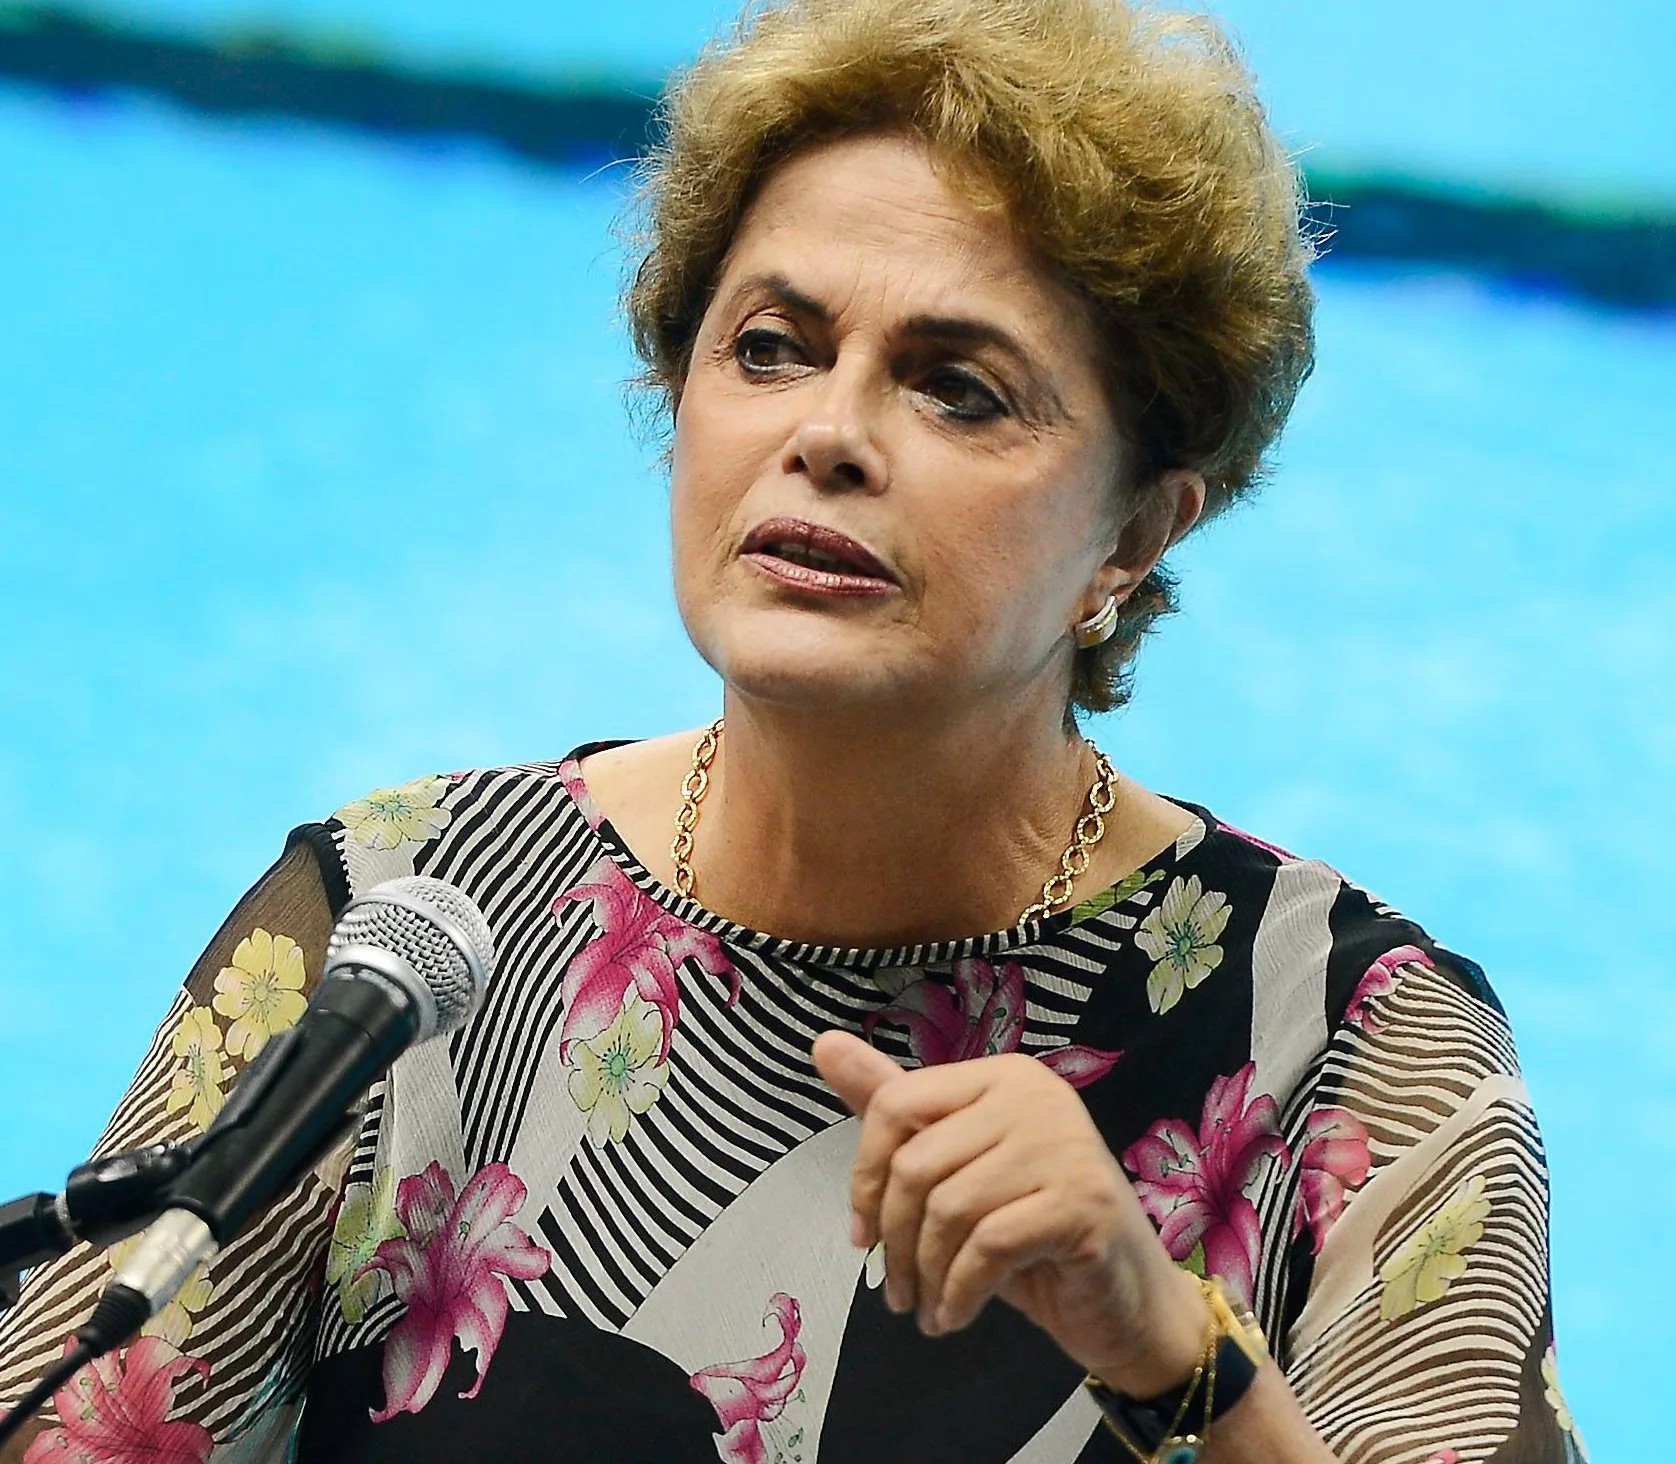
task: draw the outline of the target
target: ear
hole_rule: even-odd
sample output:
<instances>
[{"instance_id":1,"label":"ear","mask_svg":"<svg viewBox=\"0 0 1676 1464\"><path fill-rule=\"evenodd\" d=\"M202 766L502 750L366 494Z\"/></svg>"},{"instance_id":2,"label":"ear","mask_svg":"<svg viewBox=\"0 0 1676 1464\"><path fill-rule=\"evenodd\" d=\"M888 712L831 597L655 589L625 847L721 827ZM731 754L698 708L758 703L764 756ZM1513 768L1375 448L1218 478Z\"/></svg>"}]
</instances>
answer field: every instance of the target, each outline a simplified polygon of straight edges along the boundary
<instances>
[{"instance_id":1,"label":"ear","mask_svg":"<svg viewBox=\"0 0 1676 1464\"><path fill-rule=\"evenodd\" d=\"M1136 493L1127 519L1120 527L1117 546L1098 571L1080 620L1098 612L1110 595L1122 602L1128 598L1158 563L1165 551L1187 533L1203 514L1207 488L1201 474L1183 469L1171 469L1162 474L1154 483Z\"/></svg>"}]
</instances>

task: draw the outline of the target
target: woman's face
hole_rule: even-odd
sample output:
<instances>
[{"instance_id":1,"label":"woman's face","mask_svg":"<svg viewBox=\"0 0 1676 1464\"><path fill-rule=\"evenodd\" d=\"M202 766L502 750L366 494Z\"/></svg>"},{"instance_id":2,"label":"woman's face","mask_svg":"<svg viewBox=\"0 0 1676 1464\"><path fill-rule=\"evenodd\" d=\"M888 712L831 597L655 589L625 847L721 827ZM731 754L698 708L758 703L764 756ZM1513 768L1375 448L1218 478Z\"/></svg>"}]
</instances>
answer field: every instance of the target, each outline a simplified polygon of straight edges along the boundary
<instances>
[{"instance_id":1,"label":"woman's face","mask_svg":"<svg viewBox=\"0 0 1676 1464\"><path fill-rule=\"evenodd\" d=\"M898 135L864 135L802 152L768 175L741 222L700 329L675 420L672 501L675 582L680 611L695 645L731 688L758 699L832 709L959 711L985 704L1017 710L1039 695L1058 717L1068 696L1072 624L1132 577L1106 564L1119 538L1125 450L1095 367L1096 342L1072 294L1042 271L1000 215L980 213L942 183L919 144Z\"/></svg>"}]
</instances>

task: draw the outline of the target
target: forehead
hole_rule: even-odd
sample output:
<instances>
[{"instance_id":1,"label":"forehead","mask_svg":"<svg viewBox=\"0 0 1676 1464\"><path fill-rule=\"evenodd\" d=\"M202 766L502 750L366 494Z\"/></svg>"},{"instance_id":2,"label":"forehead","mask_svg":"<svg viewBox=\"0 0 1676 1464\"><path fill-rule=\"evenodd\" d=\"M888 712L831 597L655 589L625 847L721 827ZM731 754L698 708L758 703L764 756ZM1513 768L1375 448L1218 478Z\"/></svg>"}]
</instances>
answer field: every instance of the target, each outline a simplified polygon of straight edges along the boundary
<instances>
[{"instance_id":1,"label":"forehead","mask_svg":"<svg viewBox=\"0 0 1676 1464\"><path fill-rule=\"evenodd\" d=\"M823 300L836 315L867 302L912 312L960 305L964 314L979 309L1012 325L1035 324L1040 331L1061 330L1081 320L1074 296L1041 266L1000 207L983 208L945 181L922 143L898 134L868 134L811 146L776 166L762 181L736 232L719 284L724 295L730 281L772 266L806 291L834 297Z\"/></svg>"}]
</instances>

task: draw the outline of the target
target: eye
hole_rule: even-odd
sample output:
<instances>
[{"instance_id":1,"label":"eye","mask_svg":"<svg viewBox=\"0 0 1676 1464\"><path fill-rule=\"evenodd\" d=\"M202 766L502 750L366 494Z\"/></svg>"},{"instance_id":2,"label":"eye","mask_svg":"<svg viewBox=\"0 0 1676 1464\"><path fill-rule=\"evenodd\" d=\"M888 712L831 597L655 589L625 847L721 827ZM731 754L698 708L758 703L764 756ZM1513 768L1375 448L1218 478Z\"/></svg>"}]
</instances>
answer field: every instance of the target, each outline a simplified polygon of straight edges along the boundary
<instances>
[{"instance_id":1,"label":"eye","mask_svg":"<svg viewBox=\"0 0 1676 1464\"><path fill-rule=\"evenodd\" d=\"M736 361L747 373L762 373L787 365L801 363L802 354L790 337L779 331L759 327L742 331L735 341L734 352Z\"/></svg>"},{"instance_id":2,"label":"eye","mask_svg":"<svg viewBox=\"0 0 1676 1464\"><path fill-rule=\"evenodd\" d=\"M1009 414L1009 409L999 395L971 373L956 368L942 367L931 372L925 380L924 392L936 401L947 415L961 421L978 422L990 421Z\"/></svg>"}]
</instances>

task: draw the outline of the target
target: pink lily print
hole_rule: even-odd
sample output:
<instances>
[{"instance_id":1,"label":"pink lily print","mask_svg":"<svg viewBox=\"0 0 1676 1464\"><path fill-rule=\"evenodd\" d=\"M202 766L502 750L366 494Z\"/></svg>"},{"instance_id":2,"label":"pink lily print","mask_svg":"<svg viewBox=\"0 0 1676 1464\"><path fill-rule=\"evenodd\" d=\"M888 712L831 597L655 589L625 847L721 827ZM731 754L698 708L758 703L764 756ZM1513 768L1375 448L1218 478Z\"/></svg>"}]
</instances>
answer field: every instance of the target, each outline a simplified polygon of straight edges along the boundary
<instances>
[{"instance_id":1,"label":"pink lily print","mask_svg":"<svg viewBox=\"0 0 1676 1464\"><path fill-rule=\"evenodd\" d=\"M567 758L559 764L555 774L592 829L597 829L603 820L603 816L582 776L579 762L572 758Z\"/></svg>"},{"instance_id":2,"label":"pink lily print","mask_svg":"<svg viewBox=\"0 0 1676 1464\"><path fill-rule=\"evenodd\" d=\"M23 1455L24 1464L206 1464L213 1447L212 1435L201 1423L188 1420L168 1421L178 1380L187 1373L208 1377L207 1364L182 1355L162 1337L142 1336L122 1353L101 1358L78 1371L53 1397L61 1425L38 1433Z\"/></svg>"},{"instance_id":3,"label":"pink lily print","mask_svg":"<svg viewBox=\"0 0 1676 1464\"><path fill-rule=\"evenodd\" d=\"M625 1005L625 991L634 986L640 1000L658 1009L662 1025L656 1062L665 1063L678 1018L679 999L677 969L691 958L707 976L730 978L729 1005L738 1002L742 979L716 939L664 910L605 856L597 860L582 883L558 896L552 904L555 916L571 901L590 900L599 933L570 964L560 986L564 1012L560 1035L560 1059L569 1062L572 1043L599 1036L617 1020Z\"/></svg>"},{"instance_id":4,"label":"pink lily print","mask_svg":"<svg viewBox=\"0 0 1676 1464\"><path fill-rule=\"evenodd\" d=\"M1434 970L1434 964L1424 951L1412 945L1402 945L1386 952L1371 963L1352 995L1344 1019L1372 1036L1386 1029L1384 1021L1374 1015L1371 1004L1395 988L1398 968L1413 963Z\"/></svg>"},{"instance_id":5,"label":"pink lily print","mask_svg":"<svg viewBox=\"0 0 1676 1464\"><path fill-rule=\"evenodd\" d=\"M1318 1255L1329 1231L1342 1212L1349 1192L1366 1181L1371 1165L1368 1130L1350 1110L1336 1106L1321 1106L1310 1113L1298 1162L1300 1171L1298 1204L1294 1217L1294 1235L1307 1223L1312 1233L1314 1253Z\"/></svg>"},{"instance_id":6,"label":"pink lily print","mask_svg":"<svg viewBox=\"0 0 1676 1464\"><path fill-rule=\"evenodd\" d=\"M502 1276L530 1280L547 1272L551 1257L510 1220L526 1200L527 1188L502 1162L485 1165L456 1197L453 1179L434 1160L421 1174L401 1180L394 1205L407 1235L382 1242L373 1258L356 1275L385 1271L407 1312L387 1338L383 1354L384 1410L371 1412L373 1422L382 1422L401 1412L418 1413L431 1400L451 1360L454 1339L476 1354L476 1381L460 1398L477 1396L504 1329L509 1304Z\"/></svg>"},{"instance_id":7,"label":"pink lily print","mask_svg":"<svg viewBox=\"0 0 1676 1464\"><path fill-rule=\"evenodd\" d=\"M760 1356L741 1362L711 1365L691 1375L690 1385L710 1402L724 1431L717 1444L721 1457L730 1464L763 1464L767 1454L761 1426L778 1418L799 1385L807 1358L798 1340L802 1323L798 1301L784 1293L775 1293L763 1321L777 1320L782 1336L779 1345Z\"/></svg>"},{"instance_id":8,"label":"pink lily print","mask_svg":"<svg viewBox=\"0 0 1676 1464\"><path fill-rule=\"evenodd\" d=\"M924 1067L1020 1050L1025 1022L1026 985L1023 967L1014 960L995 966L980 958L954 962L949 984L923 977L904 988L891 1005L864 1018L863 1029L870 1034L881 1022L905 1028L911 1054ZM1072 1043L1037 1055L1043 1063L1076 1087L1086 1086L1107 1074L1123 1054Z\"/></svg>"},{"instance_id":9,"label":"pink lily print","mask_svg":"<svg viewBox=\"0 0 1676 1464\"><path fill-rule=\"evenodd\" d=\"M1219 1275L1249 1301L1261 1236L1258 1214L1251 1198L1265 1162L1288 1163L1289 1155L1278 1128L1278 1112L1274 1099L1264 1093L1246 1102L1256 1064L1248 1063L1235 1074L1215 1080L1207 1094L1198 1135L1180 1119L1161 1120L1121 1155L1124 1166L1135 1176L1134 1187L1145 1211L1160 1228L1160 1236L1173 1259L1186 1262L1203 1246L1203 1273Z\"/></svg>"}]
</instances>

